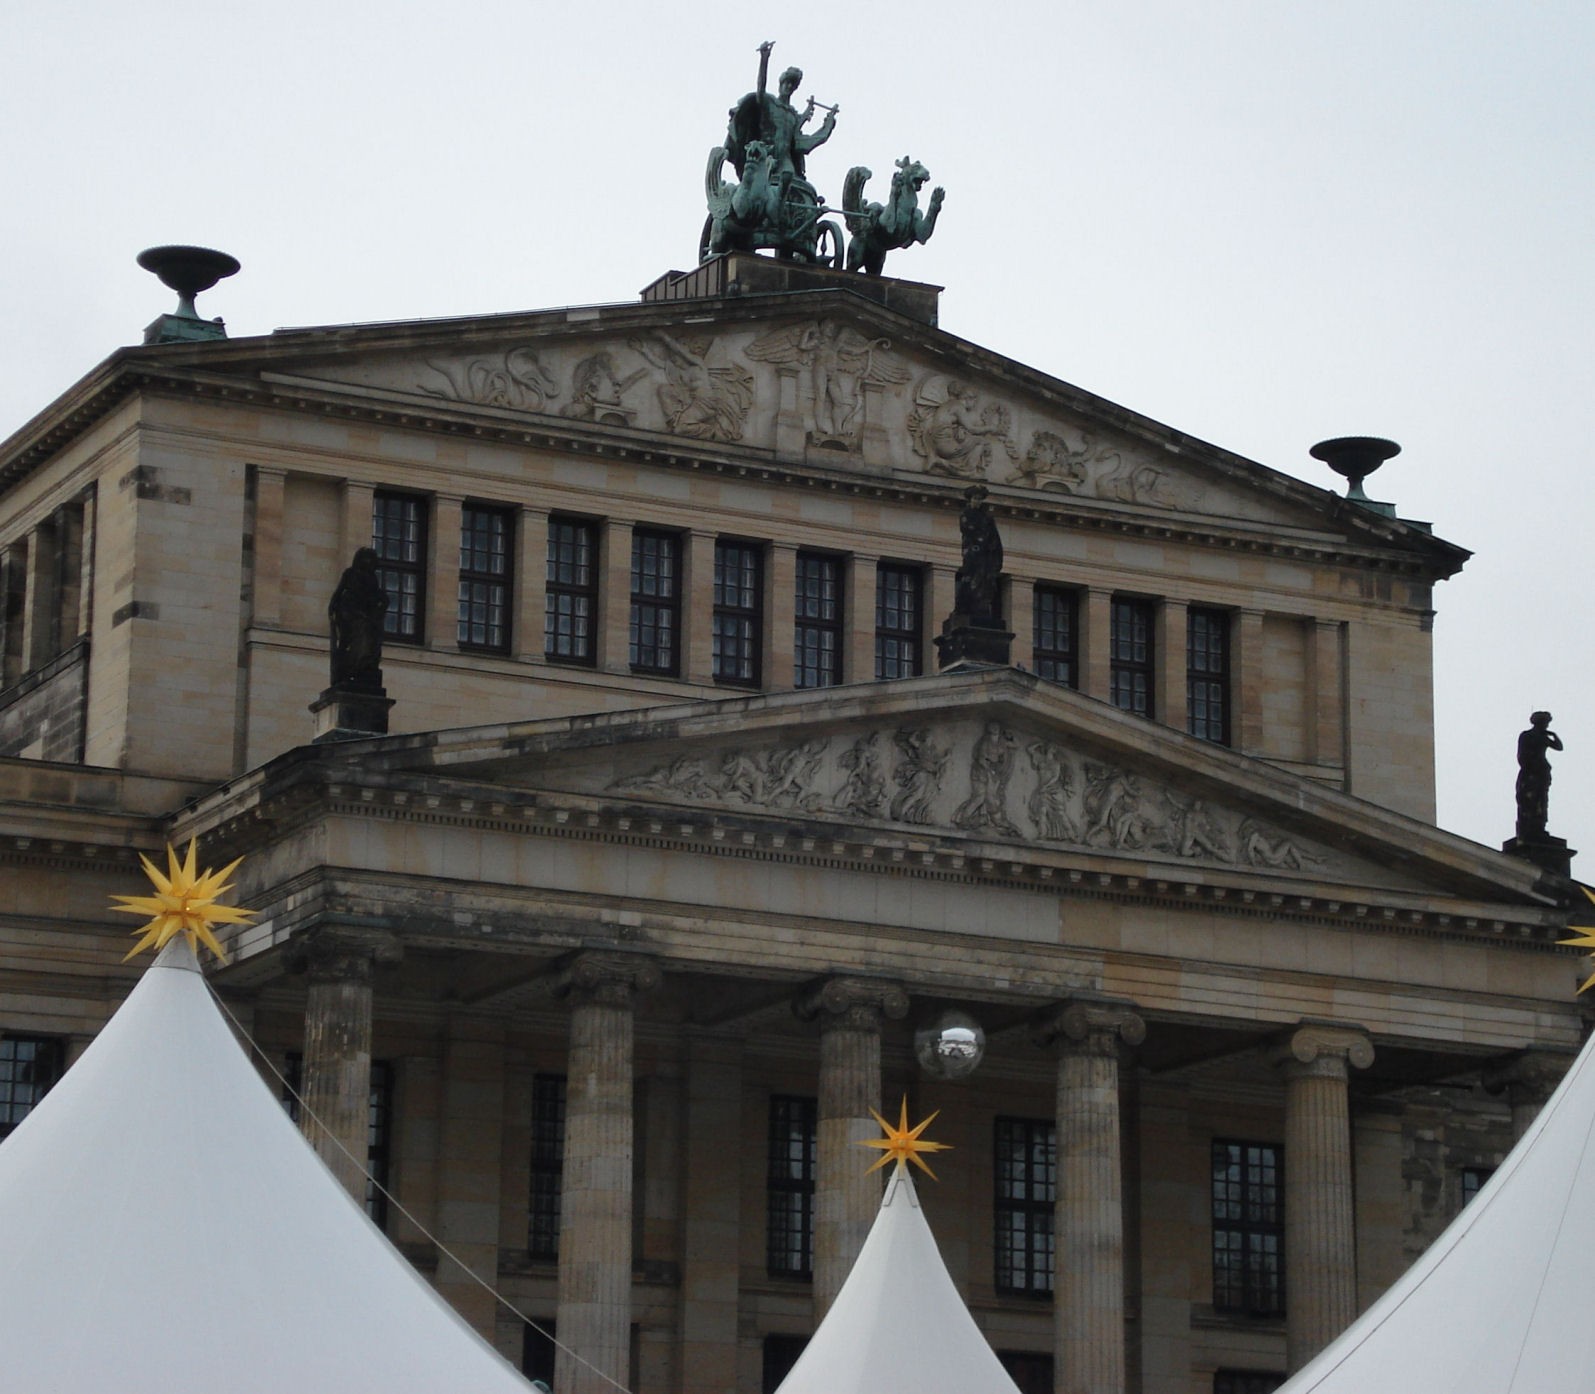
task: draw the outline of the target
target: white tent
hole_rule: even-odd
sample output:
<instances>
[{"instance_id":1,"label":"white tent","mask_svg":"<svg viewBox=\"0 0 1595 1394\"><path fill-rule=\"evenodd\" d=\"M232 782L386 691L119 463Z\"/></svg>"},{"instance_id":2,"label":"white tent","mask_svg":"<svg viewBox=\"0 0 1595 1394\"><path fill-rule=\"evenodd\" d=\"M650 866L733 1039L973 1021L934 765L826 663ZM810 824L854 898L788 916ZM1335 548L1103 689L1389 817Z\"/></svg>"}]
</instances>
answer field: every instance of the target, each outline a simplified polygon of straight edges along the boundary
<instances>
[{"instance_id":1,"label":"white tent","mask_svg":"<svg viewBox=\"0 0 1595 1394\"><path fill-rule=\"evenodd\" d=\"M1398 1283L1282 1387L1281 1394L1431 1394L1563 1394L1590 1389L1595 1379L1595 1328L1590 1277L1595 1258L1595 1067L1587 1044L1535 1122L1483 1189Z\"/></svg>"},{"instance_id":2,"label":"white tent","mask_svg":"<svg viewBox=\"0 0 1595 1394\"><path fill-rule=\"evenodd\" d=\"M90 1048L0 1148L0 1384L30 1394L167 1394L187 1390L232 1394L409 1393L527 1394L528 1384L463 1322L391 1246L315 1157L237 1044L208 992L186 939L180 935L167 946Z\"/></svg>"},{"instance_id":3,"label":"white tent","mask_svg":"<svg viewBox=\"0 0 1595 1394\"><path fill-rule=\"evenodd\" d=\"M907 1390L917 1394L1019 1394L966 1308L945 1267L905 1167L897 1166L886 1188L880 1210L856 1262L826 1317L780 1388L777 1394L878 1394L890 1390Z\"/></svg>"}]
</instances>

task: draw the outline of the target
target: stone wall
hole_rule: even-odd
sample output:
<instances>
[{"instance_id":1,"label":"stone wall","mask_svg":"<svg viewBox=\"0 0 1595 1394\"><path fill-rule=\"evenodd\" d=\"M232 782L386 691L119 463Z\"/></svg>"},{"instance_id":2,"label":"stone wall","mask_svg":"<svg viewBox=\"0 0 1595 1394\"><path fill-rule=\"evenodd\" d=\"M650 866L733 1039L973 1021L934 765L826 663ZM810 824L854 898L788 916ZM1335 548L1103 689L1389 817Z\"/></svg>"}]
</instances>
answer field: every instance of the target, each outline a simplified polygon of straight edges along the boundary
<instances>
[{"instance_id":1,"label":"stone wall","mask_svg":"<svg viewBox=\"0 0 1595 1394\"><path fill-rule=\"evenodd\" d=\"M83 759L89 644L86 638L0 694L0 756L16 756L61 762L77 762Z\"/></svg>"}]
</instances>

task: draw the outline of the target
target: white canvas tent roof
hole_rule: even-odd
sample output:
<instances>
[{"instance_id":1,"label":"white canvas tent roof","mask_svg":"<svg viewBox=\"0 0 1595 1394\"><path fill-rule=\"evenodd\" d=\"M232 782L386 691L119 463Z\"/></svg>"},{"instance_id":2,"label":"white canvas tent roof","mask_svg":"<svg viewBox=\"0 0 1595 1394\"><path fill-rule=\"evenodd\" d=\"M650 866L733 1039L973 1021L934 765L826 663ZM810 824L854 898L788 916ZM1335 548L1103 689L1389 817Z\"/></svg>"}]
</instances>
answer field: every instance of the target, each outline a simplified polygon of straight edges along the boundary
<instances>
[{"instance_id":1,"label":"white canvas tent roof","mask_svg":"<svg viewBox=\"0 0 1595 1394\"><path fill-rule=\"evenodd\" d=\"M1404 1276L1358 1320L1283 1386L1280 1394L1430 1394L1561 1394L1587 1390L1595 1383L1595 1322L1591 1322L1591 1271L1595 1261L1595 1069L1595 1040L1586 1045L1537 1119L1484 1188Z\"/></svg>"},{"instance_id":2,"label":"white canvas tent roof","mask_svg":"<svg viewBox=\"0 0 1595 1394\"><path fill-rule=\"evenodd\" d=\"M382 1236L316 1158L239 1047L213 1002L184 937L170 942L90 1048L0 1147L0 1353L5 1387L37 1394L171 1394L175 1389L245 1394L468 1391L472 1394L527 1394L529 1385L463 1322Z\"/></svg>"},{"instance_id":3,"label":"white canvas tent roof","mask_svg":"<svg viewBox=\"0 0 1595 1394\"><path fill-rule=\"evenodd\" d=\"M777 1394L878 1394L895 1388L920 1394L1019 1394L971 1316L944 1265L906 1169L898 1165L887 1186L879 1212L859 1256L826 1317L780 1388Z\"/></svg>"}]
</instances>

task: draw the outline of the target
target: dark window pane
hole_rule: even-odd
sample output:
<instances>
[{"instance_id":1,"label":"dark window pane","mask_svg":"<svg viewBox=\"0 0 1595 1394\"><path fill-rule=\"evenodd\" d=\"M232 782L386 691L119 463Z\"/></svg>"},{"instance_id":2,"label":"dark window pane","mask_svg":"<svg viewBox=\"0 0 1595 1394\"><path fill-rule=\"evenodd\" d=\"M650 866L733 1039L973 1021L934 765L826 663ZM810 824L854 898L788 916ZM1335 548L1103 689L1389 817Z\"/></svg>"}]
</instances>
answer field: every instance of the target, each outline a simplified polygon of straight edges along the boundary
<instances>
[{"instance_id":1,"label":"dark window pane","mask_svg":"<svg viewBox=\"0 0 1595 1394\"><path fill-rule=\"evenodd\" d=\"M713 586L712 651L713 675L717 681L745 686L759 685L763 596L762 591L762 549L749 543L716 542Z\"/></svg>"},{"instance_id":2,"label":"dark window pane","mask_svg":"<svg viewBox=\"0 0 1595 1394\"><path fill-rule=\"evenodd\" d=\"M878 569L875 648L875 675L879 680L918 676L921 671L921 574L918 569L882 563Z\"/></svg>"},{"instance_id":3,"label":"dark window pane","mask_svg":"<svg viewBox=\"0 0 1595 1394\"><path fill-rule=\"evenodd\" d=\"M508 510L466 504L462 510L462 519L457 641L461 646L503 652L509 650L509 614L511 571L510 548L513 530L512 517Z\"/></svg>"},{"instance_id":4,"label":"dark window pane","mask_svg":"<svg viewBox=\"0 0 1595 1394\"><path fill-rule=\"evenodd\" d=\"M762 1394L774 1394L793 1368L809 1341L808 1336L771 1334L764 1338L762 1352L762 1369L761 1388Z\"/></svg>"},{"instance_id":5,"label":"dark window pane","mask_svg":"<svg viewBox=\"0 0 1595 1394\"><path fill-rule=\"evenodd\" d=\"M843 586L841 558L799 552L796 567L794 685L800 688L824 687L840 683L842 676Z\"/></svg>"},{"instance_id":6,"label":"dark window pane","mask_svg":"<svg viewBox=\"0 0 1595 1394\"><path fill-rule=\"evenodd\" d=\"M596 658L594 626L598 600L597 527L589 522L551 518L549 523L545 610L545 657L558 662L593 664Z\"/></svg>"},{"instance_id":7,"label":"dark window pane","mask_svg":"<svg viewBox=\"0 0 1595 1394\"><path fill-rule=\"evenodd\" d=\"M1217 1309L1274 1317L1284 1312L1282 1148L1272 1144L1215 1140L1212 1145L1213 1305Z\"/></svg>"},{"instance_id":8,"label":"dark window pane","mask_svg":"<svg viewBox=\"0 0 1595 1394\"><path fill-rule=\"evenodd\" d=\"M1072 687L1078 687L1077 649L1078 605L1077 592L1053 586L1036 585L1034 593L1033 628L1033 661L1037 676Z\"/></svg>"},{"instance_id":9,"label":"dark window pane","mask_svg":"<svg viewBox=\"0 0 1595 1394\"><path fill-rule=\"evenodd\" d=\"M532 1102L528 1250L532 1258L557 1260L560 1230L563 1162L565 1139L567 1086L564 1075L539 1073L534 1076Z\"/></svg>"},{"instance_id":10,"label":"dark window pane","mask_svg":"<svg viewBox=\"0 0 1595 1394\"><path fill-rule=\"evenodd\" d=\"M817 1102L813 1097L774 1095L770 1100L767 1170L767 1270L770 1276L809 1278L812 1274L814 1189L817 1157Z\"/></svg>"},{"instance_id":11,"label":"dark window pane","mask_svg":"<svg viewBox=\"0 0 1595 1394\"><path fill-rule=\"evenodd\" d=\"M389 607L384 616L385 636L402 642L421 643L424 638L426 542L426 501L416 496L377 491L373 497L373 546L379 557L378 575L389 597Z\"/></svg>"},{"instance_id":12,"label":"dark window pane","mask_svg":"<svg viewBox=\"0 0 1595 1394\"><path fill-rule=\"evenodd\" d=\"M1110 610L1110 699L1119 708L1147 717L1154 716L1153 683L1153 636L1154 608L1151 602L1114 597Z\"/></svg>"},{"instance_id":13,"label":"dark window pane","mask_svg":"<svg viewBox=\"0 0 1595 1394\"><path fill-rule=\"evenodd\" d=\"M60 1077L64 1069L64 1042L58 1038L20 1035L8 1035L0 1039L0 1138L5 1137L26 1117Z\"/></svg>"},{"instance_id":14,"label":"dark window pane","mask_svg":"<svg viewBox=\"0 0 1595 1394\"><path fill-rule=\"evenodd\" d=\"M679 614L680 538L674 534L639 530L634 531L632 548L629 658L633 671L673 676L679 671Z\"/></svg>"},{"instance_id":15,"label":"dark window pane","mask_svg":"<svg viewBox=\"0 0 1595 1394\"><path fill-rule=\"evenodd\" d=\"M1229 612L1192 607L1188 613L1187 636L1187 729L1190 734L1222 744L1230 742L1230 695Z\"/></svg>"},{"instance_id":16,"label":"dark window pane","mask_svg":"<svg viewBox=\"0 0 1595 1394\"><path fill-rule=\"evenodd\" d=\"M1052 1121L1001 1117L995 1120L994 1153L995 1199L994 1222L995 1244L995 1285L999 1291L1041 1298L1050 1296L1053 1288L1054 1254L1054 1207L1056 1192L1056 1130Z\"/></svg>"}]
</instances>

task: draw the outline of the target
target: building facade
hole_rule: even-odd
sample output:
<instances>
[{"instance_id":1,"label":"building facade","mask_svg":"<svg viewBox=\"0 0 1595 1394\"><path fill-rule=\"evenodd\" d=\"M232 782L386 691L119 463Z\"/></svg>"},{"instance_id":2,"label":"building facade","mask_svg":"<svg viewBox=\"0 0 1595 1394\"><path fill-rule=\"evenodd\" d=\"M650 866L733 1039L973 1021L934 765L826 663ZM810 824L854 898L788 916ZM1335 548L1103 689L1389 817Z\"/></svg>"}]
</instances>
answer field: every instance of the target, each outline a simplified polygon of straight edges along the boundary
<instances>
[{"instance_id":1,"label":"building facade","mask_svg":"<svg viewBox=\"0 0 1595 1394\"><path fill-rule=\"evenodd\" d=\"M730 254L652 285L636 303L437 322L340 327L120 350L0 447L0 867L0 1128L14 1124L115 1008L134 974L107 899L137 878L136 854L195 837L211 865L244 855L237 898L259 911L212 980L275 1077L292 1082L323 1158L471 1324L562 1392L613 1387L495 1302L495 1286L595 1368L641 1394L771 1389L837 1291L881 1195L858 1141L904 1096L953 1148L921 1195L949 1266L981 1326L1025 1390L1253 1391L1303 1362L1403 1271L1526 1127L1580 1040L1576 963L1559 947L1572 883L1434 827L1431 593L1468 555L1420 526L1275 473L940 330L934 288ZM1001 534L1011 665L936 665L934 634L954 606L965 490L981 482ZM381 696L352 717L329 684L329 597L358 548L374 547L386 605ZM915 1039L951 1011L978 1022L987 1048L972 1076L951 1080L919 1067Z\"/></svg>"}]
</instances>

